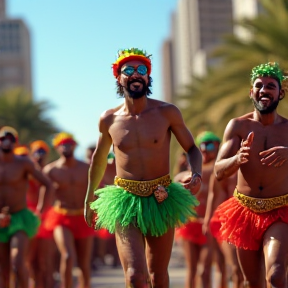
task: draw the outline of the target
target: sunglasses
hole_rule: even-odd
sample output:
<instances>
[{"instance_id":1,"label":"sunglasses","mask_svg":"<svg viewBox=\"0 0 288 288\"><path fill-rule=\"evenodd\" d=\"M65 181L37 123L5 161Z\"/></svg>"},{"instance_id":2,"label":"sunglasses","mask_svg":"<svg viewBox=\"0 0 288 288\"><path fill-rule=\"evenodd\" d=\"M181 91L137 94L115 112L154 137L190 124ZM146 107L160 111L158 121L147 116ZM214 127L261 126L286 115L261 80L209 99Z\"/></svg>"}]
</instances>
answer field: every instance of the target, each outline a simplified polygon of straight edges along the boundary
<instances>
[{"instance_id":1,"label":"sunglasses","mask_svg":"<svg viewBox=\"0 0 288 288\"><path fill-rule=\"evenodd\" d=\"M9 140L13 143L16 143L16 138L14 137L15 136L9 133L5 133L5 135L1 137L0 136L0 141L4 141L6 139L11 139Z\"/></svg>"},{"instance_id":2,"label":"sunglasses","mask_svg":"<svg viewBox=\"0 0 288 288\"><path fill-rule=\"evenodd\" d=\"M200 149L203 151L213 151L215 148L215 146L213 142L204 142L200 144Z\"/></svg>"},{"instance_id":3,"label":"sunglasses","mask_svg":"<svg viewBox=\"0 0 288 288\"><path fill-rule=\"evenodd\" d=\"M121 73L125 74L127 76L132 76L135 71L137 71L137 73L143 76L146 75L148 70L146 66L141 64L142 65L134 66L128 66L124 67L121 71Z\"/></svg>"}]
</instances>

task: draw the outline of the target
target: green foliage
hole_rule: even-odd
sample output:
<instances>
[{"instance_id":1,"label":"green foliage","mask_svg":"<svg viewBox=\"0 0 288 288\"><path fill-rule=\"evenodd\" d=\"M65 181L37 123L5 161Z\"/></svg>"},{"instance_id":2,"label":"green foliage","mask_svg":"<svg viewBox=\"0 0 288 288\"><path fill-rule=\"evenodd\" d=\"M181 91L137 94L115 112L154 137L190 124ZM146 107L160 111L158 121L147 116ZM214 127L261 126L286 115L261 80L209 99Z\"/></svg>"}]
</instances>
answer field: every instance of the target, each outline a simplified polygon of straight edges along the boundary
<instances>
[{"instance_id":1,"label":"green foliage","mask_svg":"<svg viewBox=\"0 0 288 288\"><path fill-rule=\"evenodd\" d=\"M1 93L0 98L0 127L5 125L10 126L16 129L19 134L19 142L26 145L35 140L43 140L50 144L50 139L54 133L58 130L51 120L45 116L47 111L52 108L50 104L46 101L42 101L36 102L32 100L30 95L24 91L20 89L12 89Z\"/></svg>"}]
</instances>

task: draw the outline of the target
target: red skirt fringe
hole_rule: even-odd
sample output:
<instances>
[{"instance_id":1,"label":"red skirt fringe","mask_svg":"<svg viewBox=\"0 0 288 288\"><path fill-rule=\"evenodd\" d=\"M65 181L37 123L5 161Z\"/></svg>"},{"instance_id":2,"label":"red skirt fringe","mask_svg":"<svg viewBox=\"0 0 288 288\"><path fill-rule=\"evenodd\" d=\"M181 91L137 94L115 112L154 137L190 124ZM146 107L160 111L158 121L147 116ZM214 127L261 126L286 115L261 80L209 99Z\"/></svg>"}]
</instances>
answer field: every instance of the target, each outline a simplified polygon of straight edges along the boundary
<instances>
[{"instance_id":1,"label":"red skirt fringe","mask_svg":"<svg viewBox=\"0 0 288 288\"><path fill-rule=\"evenodd\" d=\"M182 238L186 240L190 241L195 244L202 245L203 245L207 242L207 238L206 237L202 232L202 223L196 220L195 221L191 221L184 225L179 228L176 229L176 234L175 232L176 239L178 238Z\"/></svg>"},{"instance_id":2,"label":"red skirt fringe","mask_svg":"<svg viewBox=\"0 0 288 288\"><path fill-rule=\"evenodd\" d=\"M248 208L240 204L238 200L234 197L232 197L221 204L216 210L210 223L210 229L213 236L217 238L218 241L225 241L234 245L239 248L253 250L258 250L262 244L263 235L270 225L277 221L281 221L288 224L288 206L281 207L268 212L260 213L255 213Z\"/></svg>"}]
</instances>

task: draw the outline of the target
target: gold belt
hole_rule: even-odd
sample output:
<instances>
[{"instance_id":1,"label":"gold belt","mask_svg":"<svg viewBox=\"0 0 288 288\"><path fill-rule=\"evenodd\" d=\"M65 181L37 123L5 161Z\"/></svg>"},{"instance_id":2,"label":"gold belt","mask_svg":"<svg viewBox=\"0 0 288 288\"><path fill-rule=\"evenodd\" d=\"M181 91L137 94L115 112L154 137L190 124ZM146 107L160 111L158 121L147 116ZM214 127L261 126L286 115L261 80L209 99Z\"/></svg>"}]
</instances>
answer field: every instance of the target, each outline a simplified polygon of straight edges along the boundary
<instances>
[{"instance_id":1,"label":"gold belt","mask_svg":"<svg viewBox=\"0 0 288 288\"><path fill-rule=\"evenodd\" d=\"M77 209L71 209L63 208L59 206L56 205L52 208L54 208L54 211L60 214L64 215L75 216L80 215L84 215L84 210L83 208Z\"/></svg>"},{"instance_id":2,"label":"gold belt","mask_svg":"<svg viewBox=\"0 0 288 288\"><path fill-rule=\"evenodd\" d=\"M276 197L268 198L256 198L244 195L239 192L235 188L233 195L242 205L257 213L261 213L266 212L288 205L288 194Z\"/></svg>"},{"instance_id":3,"label":"gold belt","mask_svg":"<svg viewBox=\"0 0 288 288\"><path fill-rule=\"evenodd\" d=\"M133 194L135 194L139 196L145 197L149 196L157 189L158 185L165 186L163 187L168 187L172 181L171 180L170 176L169 174L153 180L143 181L129 180L121 178L117 176L115 176L114 181L114 185L121 187L125 190Z\"/></svg>"}]
</instances>

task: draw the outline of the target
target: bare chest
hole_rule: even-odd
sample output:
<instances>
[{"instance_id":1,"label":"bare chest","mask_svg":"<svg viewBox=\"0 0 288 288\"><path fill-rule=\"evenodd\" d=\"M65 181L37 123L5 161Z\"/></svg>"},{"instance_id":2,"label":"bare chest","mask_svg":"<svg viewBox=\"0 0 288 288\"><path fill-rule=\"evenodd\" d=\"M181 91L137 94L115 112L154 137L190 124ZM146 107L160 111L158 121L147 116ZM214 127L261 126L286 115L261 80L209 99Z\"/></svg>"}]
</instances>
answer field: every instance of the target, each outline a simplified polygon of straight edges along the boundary
<instances>
[{"instance_id":1,"label":"bare chest","mask_svg":"<svg viewBox=\"0 0 288 288\"><path fill-rule=\"evenodd\" d=\"M17 165L14 163L0 163L0 185L11 185L16 184L24 180L25 180L25 172L21 164Z\"/></svg>"},{"instance_id":2,"label":"bare chest","mask_svg":"<svg viewBox=\"0 0 288 288\"><path fill-rule=\"evenodd\" d=\"M165 118L149 116L147 115L143 116L139 116L135 116L125 117L117 117L114 122L110 127L109 132L113 140L113 144L123 151L124 150L137 147L142 148L157 147L161 147L167 138L170 134L169 125Z\"/></svg>"}]
</instances>

